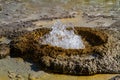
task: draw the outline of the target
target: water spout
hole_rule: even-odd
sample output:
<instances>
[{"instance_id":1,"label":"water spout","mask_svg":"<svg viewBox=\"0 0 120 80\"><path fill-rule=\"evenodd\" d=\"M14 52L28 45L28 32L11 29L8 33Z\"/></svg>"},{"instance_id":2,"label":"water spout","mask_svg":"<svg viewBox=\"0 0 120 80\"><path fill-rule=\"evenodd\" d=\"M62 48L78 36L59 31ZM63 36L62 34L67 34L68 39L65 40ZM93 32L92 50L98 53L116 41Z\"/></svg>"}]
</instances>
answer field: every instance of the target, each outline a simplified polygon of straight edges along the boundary
<instances>
[{"instance_id":1,"label":"water spout","mask_svg":"<svg viewBox=\"0 0 120 80\"><path fill-rule=\"evenodd\" d=\"M84 49L85 48L85 44L84 46L82 39L81 38L81 36L76 35L74 32L74 30L69 30L65 29L68 27L65 25L60 21L56 21L52 27L52 31L48 34L47 34L42 37L43 41L42 43L44 44L48 44L54 46L61 47L67 49Z\"/></svg>"}]
</instances>

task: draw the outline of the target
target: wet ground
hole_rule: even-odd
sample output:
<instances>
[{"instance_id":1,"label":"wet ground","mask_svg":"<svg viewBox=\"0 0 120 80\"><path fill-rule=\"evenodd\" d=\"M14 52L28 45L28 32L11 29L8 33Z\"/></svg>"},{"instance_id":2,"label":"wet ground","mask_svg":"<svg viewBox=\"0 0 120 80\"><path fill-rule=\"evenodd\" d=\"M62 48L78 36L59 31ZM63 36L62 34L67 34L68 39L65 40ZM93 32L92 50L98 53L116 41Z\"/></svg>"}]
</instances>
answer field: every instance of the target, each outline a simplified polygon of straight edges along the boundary
<instances>
[{"instance_id":1,"label":"wet ground","mask_svg":"<svg viewBox=\"0 0 120 80\"><path fill-rule=\"evenodd\" d=\"M23 59L19 58L13 58L7 57L6 59L0 60L0 80L49 80L47 79L52 80L109 80L114 77L120 74L99 74L91 76L80 76L64 75L60 74L46 73L47 72L36 70L38 69L37 65L30 63L24 61Z\"/></svg>"},{"instance_id":2,"label":"wet ground","mask_svg":"<svg viewBox=\"0 0 120 80\"><path fill-rule=\"evenodd\" d=\"M120 0L64 0L50 0L52 1L46 0L0 0L0 34L2 33L2 29L9 30L11 30L11 28L20 28L16 26L12 27L13 26L9 27L10 26L5 27L4 25L8 25L11 23L17 22L19 23L21 22L32 21L32 25L33 24L36 26L29 27L29 26L21 28L20 30L24 30L31 31L38 28L47 27L51 27L56 20L56 19L60 19L63 23L67 23L71 22L73 26L92 27L107 27L111 25L113 23L120 19ZM77 76L63 75L57 74L47 73L43 71L39 70L38 66L32 63L25 62L23 59L19 58L11 58L8 56L7 58L3 59L0 60L0 80L49 80L75 80L109 80L113 77L114 77L119 74L101 74L90 76ZM0 43L9 43L10 40L4 37L3 37L0 39Z\"/></svg>"},{"instance_id":3,"label":"wet ground","mask_svg":"<svg viewBox=\"0 0 120 80\"><path fill-rule=\"evenodd\" d=\"M93 1L87 0L65 0L67 1L59 0L50 0L52 1L46 0L1 0L0 3L1 10L0 13L0 19L1 17L0 23L7 23L23 21L33 20L42 18L53 17L61 17L69 15L75 15L77 19L76 21L80 21L82 23L85 21L80 18L83 17L81 16L86 17L84 18L88 20L85 22L89 23L88 26L91 22L91 25L95 20L95 23L100 25L102 24L107 25L106 22L110 23L115 20L120 18L120 4L119 0L91 0ZM85 14L83 15L80 14Z\"/></svg>"}]
</instances>

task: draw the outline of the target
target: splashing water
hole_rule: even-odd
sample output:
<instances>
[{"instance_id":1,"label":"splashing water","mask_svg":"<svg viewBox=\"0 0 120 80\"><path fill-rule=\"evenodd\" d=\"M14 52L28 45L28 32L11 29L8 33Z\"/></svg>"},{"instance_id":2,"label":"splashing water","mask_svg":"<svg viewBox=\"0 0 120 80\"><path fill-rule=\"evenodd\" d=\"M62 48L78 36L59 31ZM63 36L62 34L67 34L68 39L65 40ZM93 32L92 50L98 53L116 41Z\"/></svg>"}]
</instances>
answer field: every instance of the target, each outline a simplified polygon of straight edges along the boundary
<instances>
[{"instance_id":1,"label":"splashing water","mask_svg":"<svg viewBox=\"0 0 120 80\"><path fill-rule=\"evenodd\" d=\"M76 35L74 32L74 30L67 30L67 28L66 30L67 26L63 24L62 23L61 21L56 21L52 27L52 31L48 34L46 34L46 35L42 37L43 41L42 43L44 44L48 44L54 46L61 47L67 49L81 49L85 48L85 47L82 41L80 36Z\"/></svg>"}]
</instances>

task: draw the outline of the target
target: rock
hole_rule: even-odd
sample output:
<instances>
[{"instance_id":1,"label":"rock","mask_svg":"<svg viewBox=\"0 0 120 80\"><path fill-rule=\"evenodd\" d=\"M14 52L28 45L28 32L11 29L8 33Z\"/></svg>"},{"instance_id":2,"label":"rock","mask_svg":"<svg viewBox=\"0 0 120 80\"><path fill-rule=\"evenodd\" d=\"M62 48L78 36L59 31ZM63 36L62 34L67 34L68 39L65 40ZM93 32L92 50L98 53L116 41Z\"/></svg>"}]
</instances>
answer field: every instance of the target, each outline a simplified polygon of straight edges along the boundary
<instances>
[{"instance_id":1,"label":"rock","mask_svg":"<svg viewBox=\"0 0 120 80\"><path fill-rule=\"evenodd\" d=\"M114 77L108 80L120 80L120 75L118 75Z\"/></svg>"},{"instance_id":2,"label":"rock","mask_svg":"<svg viewBox=\"0 0 120 80\"><path fill-rule=\"evenodd\" d=\"M37 79L34 75L30 74L29 73L28 80L37 80Z\"/></svg>"},{"instance_id":3,"label":"rock","mask_svg":"<svg viewBox=\"0 0 120 80\"><path fill-rule=\"evenodd\" d=\"M16 80L24 80L24 78L19 74L16 75Z\"/></svg>"},{"instance_id":4,"label":"rock","mask_svg":"<svg viewBox=\"0 0 120 80\"><path fill-rule=\"evenodd\" d=\"M28 80L41 80L41 77L49 75L49 74L42 71L39 72L35 73L37 72L33 73L35 72L29 73L28 78Z\"/></svg>"},{"instance_id":5,"label":"rock","mask_svg":"<svg viewBox=\"0 0 120 80\"><path fill-rule=\"evenodd\" d=\"M14 72L8 71L8 77L11 79L15 79L16 75Z\"/></svg>"},{"instance_id":6,"label":"rock","mask_svg":"<svg viewBox=\"0 0 120 80\"><path fill-rule=\"evenodd\" d=\"M15 72L8 71L8 76L10 79L11 80L24 80L24 78L19 74L13 73Z\"/></svg>"},{"instance_id":7,"label":"rock","mask_svg":"<svg viewBox=\"0 0 120 80\"><path fill-rule=\"evenodd\" d=\"M2 7L0 3L0 11L2 11Z\"/></svg>"},{"instance_id":8,"label":"rock","mask_svg":"<svg viewBox=\"0 0 120 80\"><path fill-rule=\"evenodd\" d=\"M8 44L0 44L0 59L5 57L10 54L10 49Z\"/></svg>"},{"instance_id":9,"label":"rock","mask_svg":"<svg viewBox=\"0 0 120 80\"><path fill-rule=\"evenodd\" d=\"M75 27L75 33L82 36L83 41L86 47L85 49L64 49L60 47L57 47L50 45L45 44L47 45L41 43L40 38L41 37L46 34L50 32L50 29L46 28L42 28L26 34L22 36L20 36L13 40L10 44L11 52L11 56L14 57L21 57L25 59L29 59L34 61L34 62L39 64L42 68L44 70L50 71L51 72L68 74L77 75L90 75L98 73L120 73L120 58L119 60L120 54L119 56L120 50L120 45L118 35L119 37L120 32L117 32L108 28L101 29L99 28L89 28Z\"/></svg>"}]
</instances>

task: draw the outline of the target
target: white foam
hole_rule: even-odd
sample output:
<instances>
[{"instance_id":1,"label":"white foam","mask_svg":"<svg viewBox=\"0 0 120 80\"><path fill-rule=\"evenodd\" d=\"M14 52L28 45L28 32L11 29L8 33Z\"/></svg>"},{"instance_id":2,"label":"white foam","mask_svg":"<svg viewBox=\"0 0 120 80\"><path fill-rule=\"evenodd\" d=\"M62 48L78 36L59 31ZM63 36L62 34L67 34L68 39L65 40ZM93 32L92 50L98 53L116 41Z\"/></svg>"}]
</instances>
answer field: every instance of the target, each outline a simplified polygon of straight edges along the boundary
<instances>
[{"instance_id":1,"label":"white foam","mask_svg":"<svg viewBox=\"0 0 120 80\"><path fill-rule=\"evenodd\" d=\"M85 48L85 47L82 40L80 36L76 35L74 32L74 30L69 30L65 29L68 27L65 25L60 21L56 21L52 27L52 31L48 34L47 34L42 37L43 41L42 43L44 44L48 44L54 46L61 47L67 49L81 49Z\"/></svg>"}]
</instances>

